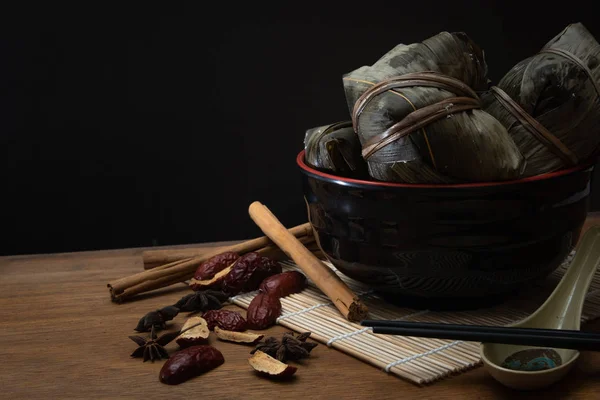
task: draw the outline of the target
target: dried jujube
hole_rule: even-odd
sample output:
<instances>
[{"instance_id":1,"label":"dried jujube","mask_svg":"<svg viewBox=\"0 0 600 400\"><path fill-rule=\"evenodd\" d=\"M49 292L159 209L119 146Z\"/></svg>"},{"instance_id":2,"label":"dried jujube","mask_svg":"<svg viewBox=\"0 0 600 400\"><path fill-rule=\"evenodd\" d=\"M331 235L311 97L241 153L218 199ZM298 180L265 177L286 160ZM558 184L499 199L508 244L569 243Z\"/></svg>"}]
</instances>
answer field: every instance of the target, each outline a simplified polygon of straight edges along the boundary
<instances>
[{"instance_id":1,"label":"dried jujube","mask_svg":"<svg viewBox=\"0 0 600 400\"><path fill-rule=\"evenodd\" d=\"M238 254L234 252L225 252L214 256L207 260L198 267L194 275L194 279L199 280L205 280L213 278L215 274L219 272L229 266L239 258Z\"/></svg>"},{"instance_id":2,"label":"dried jujube","mask_svg":"<svg viewBox=\"0 0 600 400\"><path fill-rule=\"evenodd\" d=\"M270 326L274 325L281 312L282 306L279 298L265 293L259 293L250 303L247 312L247 322L249 328L259 330L268 328Z\"/></svg>"},{"instance_id":3,"label":"dried jujube","mask_svg":"<svg viewBox=\"0 0 600 400\"><path fill-rule=\"evenodd\" d=\"M259 291L278 297L284 297L294 293L298 293L305 289L307 285L306 277L301 273L297 271L289 271L270 276L263 280L259 287Z\"/></svg>"},{"instance_id":4,"label":"dried jujube","mask_svg":"<svg viewBox=\"0 0 600 400\"><path fill-rule=\"evenodd\" d=\"M215 291L221 289L224 281L234 266L232 264L224 269L215 274L212 278L203 280L191 279L189 285L192 290L198 291L202 291L210 289Z\"/></svg>"},{"instance_id":5,"label":"dried jujube","mask_svg":"<svg viewBox=\"0 0 600 400\"><path fill-rule=\"evenodd\" d=\"M262 282L267 278L274 275L281 273L282 269L281 265L278 261L271 259L267 257L262 257L258 262L258 266L254 272L251 275L245 286L243 287L242 291L245 292L257 290Z\"/></svg>"},{"instance_id":6,"label":"dried jujube","mask_svg":"<svg viewBox=\"0 0 600 400\"><path fill-rule=\"evenodd\" d=\"M245 331L247 328L247 322L238 312L226 310L212 310L203 314L203 318L207 321L208 327L211 331L217 326L222 329L232 331Z\"/></svg>"},{"instance_id":7,"label":"dried jujube","mask_svg":"<svg viewBox=\"0 0 600 400\"><path fill-rule=\"evenodd\" d=\"M250 252L239 258L225 277L222 284L222 290L229 295L235 295L239 293L252 291L257 289L261 282L267 277L281 272L281 265L276 261L262 256L255 252Z\"/></svg>"},{"instance_id":8,"label":"dried jujube","mask_svg":"<svg viewBox=\"0 0 600 400\"><path fill-rule=\"evenodd\" d=\"M159 380L163 383L171 385L179 384L213 369L224 363L224 358L221 352L212 346L206 345L199 345L186 348L175 353L166 361L160 371Z\"/></svg>"}]
</instances>

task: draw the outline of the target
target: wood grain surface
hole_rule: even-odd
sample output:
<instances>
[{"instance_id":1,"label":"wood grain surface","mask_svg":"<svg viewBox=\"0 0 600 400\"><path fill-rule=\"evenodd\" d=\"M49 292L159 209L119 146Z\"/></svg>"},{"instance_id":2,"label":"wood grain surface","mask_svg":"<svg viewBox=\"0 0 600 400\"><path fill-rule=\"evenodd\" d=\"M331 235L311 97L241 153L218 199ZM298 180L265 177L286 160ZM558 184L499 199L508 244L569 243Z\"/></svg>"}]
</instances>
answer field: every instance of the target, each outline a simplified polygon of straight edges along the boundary
<instances>
[{"instance_id":1,"label":"wood grain surface","mask_svg":"<svg viewBox=\"0 0 600 400\"><path fill-rule=\"evenodd\" d=\"M342 398L417 399L514 399L529 398L533 395L549 398L600 399L600 353L584 352L578 364L568 376L553 387L533 393L519 392L503 387L480 368L421 388L321 344L312 352L311 357L297 364L299 368L295 379L289 382L274 382L255 375L247 363L250 347L218 341L211 336L211 343L223 352L226 362L212 371L178 386L166 386L157 380L163 361L152 364L128 357L136 346L127 336L134 334L133 328L141 316L147 312L175 302L189 290L182 284L162 290L159 295L151 295L120 305L111 303L106 283L110 280L142 270L141 249L130 249L67 254L0 257L0 340L0 398L8 399L35 398L125 398L254 399L309 398L332 399ZM584 326L583 330L600 332L600 320ZM267 335L279 335L287 330L277 326L268 330ZM600 223L600 214L593 214L585 225ZM179 328L186 317L179 315L174 322ZM173 343L166 347L174 350L177 344ZM241 311L245 311L234 306L228 308Z\"/></svg>"}]
</instances>

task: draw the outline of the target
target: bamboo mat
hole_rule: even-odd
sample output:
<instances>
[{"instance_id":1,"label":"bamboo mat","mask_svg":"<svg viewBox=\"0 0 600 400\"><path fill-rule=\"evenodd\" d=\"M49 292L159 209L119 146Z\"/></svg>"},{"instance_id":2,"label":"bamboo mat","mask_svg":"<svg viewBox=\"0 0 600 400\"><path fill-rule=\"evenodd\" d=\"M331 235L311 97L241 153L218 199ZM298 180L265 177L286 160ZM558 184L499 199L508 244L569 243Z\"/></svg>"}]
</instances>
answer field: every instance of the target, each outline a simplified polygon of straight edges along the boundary
<instances>
[{"instance_id":1,"label":"bamboo mat","mask_svg":"<svg viewBox=\"0 0 600 400\"><path fill-rule=\"evenodd\" d=\"M310 282L309 287L302 292L282 298L282 313L277 323L297 332L312 331L311 338L355 357L379 368L385 372L393 374L419 385L428 384L452 374L460 373L480 365L479 343L472 342L373 334L371 329L348 321L342 317L326 296ZM347 277L328 264L363 300L369 308L371 319L391 319L412 321L488 325L505 325L519 321L535 311L547 298L559 281L574 256L573 252L551 276L538 284L535 296L531 297L531 289L526 299L518 296L498 306L480 310L452 312L443 311L417 310L395 306L385 302L362 284ZM596 274L591 284L584 306L582 322L600 317L600 274ZM243 308L247 308L256 291L233 297L232 301ZM283 262L283 270L299 270L293 263Z\"/></svg>"}]
</instances>

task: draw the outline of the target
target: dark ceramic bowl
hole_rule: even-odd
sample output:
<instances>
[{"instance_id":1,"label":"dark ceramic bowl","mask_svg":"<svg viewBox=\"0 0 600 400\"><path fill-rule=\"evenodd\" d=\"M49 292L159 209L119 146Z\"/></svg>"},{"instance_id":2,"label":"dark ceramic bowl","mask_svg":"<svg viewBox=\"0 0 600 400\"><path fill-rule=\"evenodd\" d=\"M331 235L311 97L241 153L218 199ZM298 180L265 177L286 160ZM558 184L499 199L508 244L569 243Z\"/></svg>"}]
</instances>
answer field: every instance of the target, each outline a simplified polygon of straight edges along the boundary
<instances>
[{"instance_id":1,"label":"dark ceramic bowl","mask_svg":"<svg viewBox=\"0 0 600 400\"><path fill-rule=\"evenodd\" d=\"M482 298L510 293L548 275L558 267L572 249L578 238L588 210L592 166L581 167L510 182L450 185L397 184L356 180L334 176L316 170L304 164L304 150L296 157L303 174L303 185L309 216L320 247L334 265L345 275L367 284L388 298L411 297L441 300Z\"/></svg>"}]
</instances>

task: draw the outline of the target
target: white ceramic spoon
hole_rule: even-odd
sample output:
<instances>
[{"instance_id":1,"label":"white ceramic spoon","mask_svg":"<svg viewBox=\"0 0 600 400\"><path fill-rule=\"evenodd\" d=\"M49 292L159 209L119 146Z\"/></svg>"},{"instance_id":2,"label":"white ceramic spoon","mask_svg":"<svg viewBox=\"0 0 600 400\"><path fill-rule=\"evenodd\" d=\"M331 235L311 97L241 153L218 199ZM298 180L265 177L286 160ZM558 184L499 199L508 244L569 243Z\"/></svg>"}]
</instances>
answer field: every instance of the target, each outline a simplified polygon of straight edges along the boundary
<instances>
[{"instance_id":1,"label":"white ceramic spoon","mask_svg":"<svg viewBox=\"0 0 600 400\"><path fill-rule=\"evenodd\" d=\"M539 309L525 319L510 327L557 329L580 330L580 322L584 303L588 289L600 262L600 226L594 226L587 231L578 244L576 254L567 271L553 292ZM517 389L535 389L547 386L561 379L574 365L580 354L577 350L563 349L553 349L561 356L562 364L554 368L536 371L527 371L515 370L502 367L503 362L510 356L519 351L533 348L529 346L482 343L480 350L481 357L486 368L493 377L506 386Z\"/></svg>"}]
</instances>

